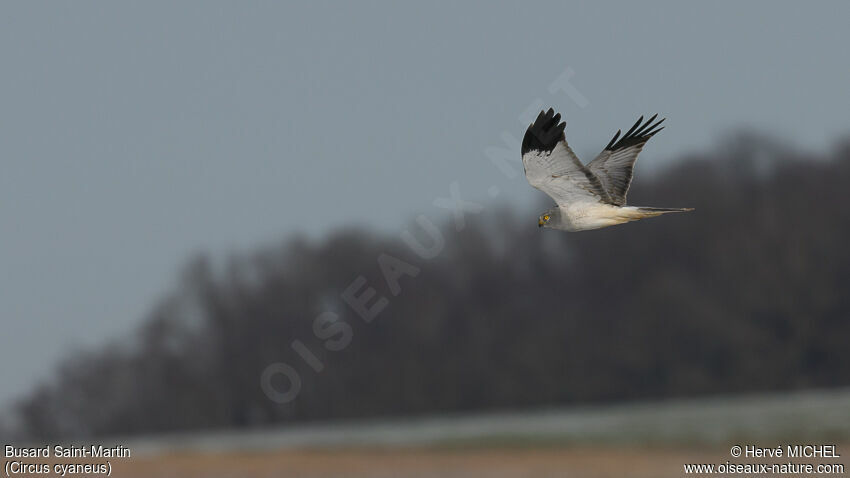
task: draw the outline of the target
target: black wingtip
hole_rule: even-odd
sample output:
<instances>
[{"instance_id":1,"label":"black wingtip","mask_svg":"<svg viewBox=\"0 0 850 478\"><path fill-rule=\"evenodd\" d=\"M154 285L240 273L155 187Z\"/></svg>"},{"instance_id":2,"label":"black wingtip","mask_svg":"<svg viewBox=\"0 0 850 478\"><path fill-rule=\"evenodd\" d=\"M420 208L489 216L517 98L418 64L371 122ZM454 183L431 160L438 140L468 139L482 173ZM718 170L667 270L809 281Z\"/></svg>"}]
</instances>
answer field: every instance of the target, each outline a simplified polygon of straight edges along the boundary
<instances>
[{"instance_id":1,"label":"black wingtip","mask_svg":"<svg viewBox=\"0 0 850 478\"><path fill-rule=\"evenodd\" d=\"M617 140L620 133L620 130L604 149L609 150L615 150L629 147L640 143L644 143L665 127L659 127L667 118L663 118L653 124L658 115L657 113L644 122L644 118L642 115L637 121L627 132L627 133Z\"/></svg>"},{"instance_id":2,"label":"black wingtip","mask_svg":"<svg viewBox=\"0 0 850 478\"><path fill-rule=\"evenodd\" d=\"M523 155L530 151L551 151L564 136L564 131L566 126L566 122L561 122L561 116L559 112L557 115L552 107L547 111L541 111L537 118L528 128L523 139L521 149L521 154Z\"/></svg>"},{"instance_id":3,"label":"black wingtip","mask_svg":"<svg viewBox=\"0 0 850 478\"><path fill-rule=\"evenodd\" d=\"M607 144L605 149L611 149L612 146L617 140L621 134L621 130L618 130L609 143Z\"/></svg>"}]
</instances>

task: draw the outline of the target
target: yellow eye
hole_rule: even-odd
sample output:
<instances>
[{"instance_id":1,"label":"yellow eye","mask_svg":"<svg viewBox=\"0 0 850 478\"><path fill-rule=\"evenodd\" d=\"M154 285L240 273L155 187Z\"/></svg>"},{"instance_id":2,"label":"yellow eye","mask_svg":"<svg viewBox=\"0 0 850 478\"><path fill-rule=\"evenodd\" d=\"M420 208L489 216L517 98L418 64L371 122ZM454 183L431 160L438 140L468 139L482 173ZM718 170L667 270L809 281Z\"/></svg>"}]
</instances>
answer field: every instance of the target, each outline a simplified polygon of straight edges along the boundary
<instances>
[{"instance_id":1,"label":"yellow eye","mask_svg":"<svg viewBox=\"0 0 850 478\"><path fill-rule=\"evenodd\" d=\"M545 220L543 221L549 221L550 217L549 215L544 215L543 219Z\"/></svg>"}]
</instances>

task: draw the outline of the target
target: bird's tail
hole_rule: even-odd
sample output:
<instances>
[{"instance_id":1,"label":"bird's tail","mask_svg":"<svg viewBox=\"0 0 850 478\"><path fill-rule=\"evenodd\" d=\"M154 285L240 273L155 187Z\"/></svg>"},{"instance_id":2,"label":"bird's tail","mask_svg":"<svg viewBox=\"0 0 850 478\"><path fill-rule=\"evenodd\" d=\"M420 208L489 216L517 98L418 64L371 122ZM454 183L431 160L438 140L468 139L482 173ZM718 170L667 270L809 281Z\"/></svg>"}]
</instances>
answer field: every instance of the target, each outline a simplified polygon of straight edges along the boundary
<instances>
[{"instance_id":1,"label":"bird's tail","mask_svg":"<svg viewBox=\"0 0 850 478\"><path fill-rule=\"evenodd\" d=\"M628 221L633 221L651 217L655 217L663 214L672 213L693 211L693 208L668 208L646 207L625 207L628 211L625 219Z\"/></svg>"},{"instance_id":2,"label":"bird's tail","mask_svg":"<svg viewBox=\"0 0 850 478\"><path fill-rule=\"evenodd\" d=\"M638 209L640 213L647 214L646 218L647 217L652 217L663 214L675 212L686 212L693 211L693 208L668 208L646 207L639 207Z\"/></svg>"}]
</instances>

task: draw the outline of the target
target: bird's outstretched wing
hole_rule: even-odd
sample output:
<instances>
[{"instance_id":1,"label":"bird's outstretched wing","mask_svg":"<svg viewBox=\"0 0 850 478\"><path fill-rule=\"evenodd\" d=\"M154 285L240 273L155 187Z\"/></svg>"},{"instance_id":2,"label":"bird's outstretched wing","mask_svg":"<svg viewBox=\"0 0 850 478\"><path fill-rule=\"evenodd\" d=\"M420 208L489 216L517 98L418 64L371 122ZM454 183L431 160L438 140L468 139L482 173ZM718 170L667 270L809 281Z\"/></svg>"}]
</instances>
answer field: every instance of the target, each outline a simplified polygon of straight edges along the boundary
<instances>
[{"instance_id":1,"label":"bird's outstretched wing","mask_svg":"<svg viewBox=\"0 0 850 478\"><path fill-rule=\"evenodd\" d=\"M626 196L633 174L633 167L638 155L648 140L654 135L663 129L658 127L665 119L652 123L657 117L657 113L644 123L643 116L620 138L620 129L600 154L587 165L588 169L599 178L614 204L622 206L626 203Z\"/></svg>"},{"instance_id":2,"label":"bird's outstretched wing","mask_svg":"<svg viewBox=\"0 0 850 478\"><path fill-rule=\"evenodd\" d=\"M564 132L566 123L560 123L561 116L550 108L547 112L541 111L537 118L528 128L523 139L521 151L526 176L530 184L553 198L560 207L579 202L612 202L600 180L585 166L579 160L566 142Z\"/></svg>"}]
</instances>

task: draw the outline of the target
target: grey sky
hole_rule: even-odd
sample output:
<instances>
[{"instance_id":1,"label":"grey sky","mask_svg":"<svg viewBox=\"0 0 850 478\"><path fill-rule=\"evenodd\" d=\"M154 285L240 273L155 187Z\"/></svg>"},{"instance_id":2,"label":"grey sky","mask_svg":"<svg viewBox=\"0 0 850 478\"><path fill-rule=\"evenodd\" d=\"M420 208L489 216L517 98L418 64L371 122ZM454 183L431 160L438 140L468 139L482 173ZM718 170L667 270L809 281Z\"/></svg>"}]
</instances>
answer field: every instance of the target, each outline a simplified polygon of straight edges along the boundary
<instances>
[{"instance_id":1,"label":"grey sky","mask_svg":"<svg viewBox=\"0 0 850 478\"><path fill-rule=\"evenodd\" d=\"M156 298L173 284L177 270L193 251L221 254L251 248L299 231L317 237L345 223L398 231L411 213L434 211L433 198L448 195L449 183L457 180L465 197L488 204L487 187L498 185L501 197L526 208L542 198L520 178L509 180L490 164L484 149L501 145L503 131L521 139L524 127L517 118L536 97L561 110L568 122L567 134L575 150L587 160L605 144L617 128L627 128L640 114L660 112L669 125L644 151L638 172L684 151L708 148L724 132L743 124L788 137L802 147L822 149L850 129L848 2L730 2L711 5L693 2L559 2L542 3L446 2L442 6L362 3L358 5L225 2L5 2L0 9L0 238L1 402L26 391L34 381L48 378L51 367L73 347L90 345L129 332ZM550 93L546 87L569 67L576 73L570 81L589 102L583 108L562 92Z\"/></svg>"}]
</instances>

